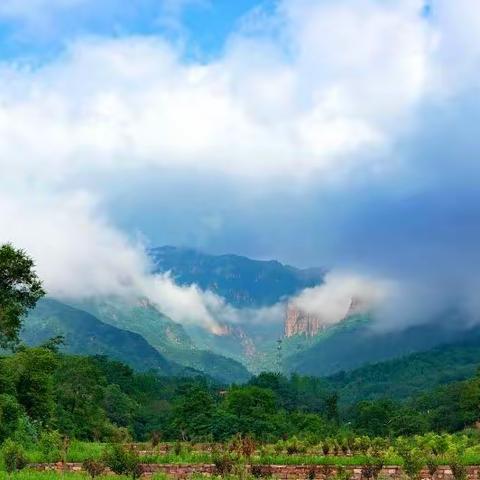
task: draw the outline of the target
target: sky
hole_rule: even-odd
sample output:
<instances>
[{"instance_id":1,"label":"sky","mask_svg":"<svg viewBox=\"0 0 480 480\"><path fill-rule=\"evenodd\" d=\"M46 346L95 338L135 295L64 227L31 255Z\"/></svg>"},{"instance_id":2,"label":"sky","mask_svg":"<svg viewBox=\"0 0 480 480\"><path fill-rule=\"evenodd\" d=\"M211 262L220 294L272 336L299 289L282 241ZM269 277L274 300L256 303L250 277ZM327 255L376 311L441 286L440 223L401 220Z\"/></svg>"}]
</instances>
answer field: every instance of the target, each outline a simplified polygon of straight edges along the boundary
<instances>
[{"instance_id":1,"label":"sky","mask_svg":"<svg viewBox=\"0 0 480 480\"><path fill-rule=\"evenodd\" d=\"M321 266L398 283L401 300L390 305L409 304L427 309L459 302L475 318L478 309L480 218L479 136L480 104L480 8L477 0L213 0L2 0L0 12L0 241L11 241L32 252L50 291L59 294L109 293L131 288L150 291L143 278L148 270L145 247L166 244L191 246L215 253L231 252L264 259L273 258L299 266ZM187 292L201 303L201 292ZM170 296L167 282L161 301Z\"/></svg>"}]
</instances>

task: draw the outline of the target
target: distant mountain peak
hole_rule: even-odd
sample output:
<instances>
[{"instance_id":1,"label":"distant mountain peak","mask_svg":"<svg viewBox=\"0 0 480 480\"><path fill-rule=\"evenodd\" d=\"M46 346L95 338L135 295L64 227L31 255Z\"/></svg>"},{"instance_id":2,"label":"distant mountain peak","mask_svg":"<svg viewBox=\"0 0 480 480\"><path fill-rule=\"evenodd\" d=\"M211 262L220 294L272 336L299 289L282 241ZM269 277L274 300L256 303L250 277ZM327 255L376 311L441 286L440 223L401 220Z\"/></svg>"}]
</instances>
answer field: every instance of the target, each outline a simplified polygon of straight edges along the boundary
<instances>
[{"instance_id":1,"label":"distant mountain peak","mask_svg":"<svg viewBox=\"0 0 480 480\"><path fill-rule=\"evenodd\" d=\"M163 246L150 249L149 253L154 263L155 271L161 273L170 272L175 281L182 285L190 285L195 284L204 290L209 290L225 298L227 302L238 308L249 307L255 308L259 307L270 306L298 293L305 288L313 287L323 282L325 270L320 268L308 269L301 269L283 264L276 260L257 260L235 254L214 255L186 247Z\"/></svg>"}]
</instances>

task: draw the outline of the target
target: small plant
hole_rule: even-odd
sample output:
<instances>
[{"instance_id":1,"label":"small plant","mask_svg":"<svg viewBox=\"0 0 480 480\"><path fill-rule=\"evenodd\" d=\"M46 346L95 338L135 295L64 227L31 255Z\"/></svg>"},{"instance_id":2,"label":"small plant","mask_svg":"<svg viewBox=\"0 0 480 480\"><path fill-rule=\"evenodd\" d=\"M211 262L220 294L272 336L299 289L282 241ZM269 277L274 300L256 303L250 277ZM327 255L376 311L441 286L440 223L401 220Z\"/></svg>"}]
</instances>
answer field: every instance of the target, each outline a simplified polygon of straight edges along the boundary
<instances>
[{"instance_id":1,"label":"small plant","mask_svg":"<svg viewBox=\"0 0 480 480\"><path fill-rule=\"evenodd\" d=\"M321 473L324 477L325 478L329 478L333 470L331 466L329 465L322 465L321 468Z\"/></svg>"},{"instance_id":2,"label":"small plant","mask_svg":"<svg viewBox=\"0 0 480 480\"><path fill-rule=\"evenodd\" d=\"M65 435L62 439L61 450L61 457L63 465L65 465L67 461L68 453L70 446L70 441L69 437Z\"/></svg>"},{"instance_id":3,"label":"small plant","mask_svg":"<svg viewBox=\"0 0 480 480\"><path fill-rule=\"evenodd\" d=\"M337 471L334 477L335 480L349 480L350 478L350 472L343 466L339 466L337 469Z\"/></svg>"},{"instance_id":4,"label":"small plant","mask_svg":"<svg viewBox=\"0 0 480 480\"><path fill-rule=\"evenodd\" d=\"M214 454L212 459L215 466L215 470L216 474L222 476L222 477L232 473L234 465L234 461L232 457L227 453L223 453L221 454Z\"/></svg>"},{"instance_id":5,"label":"small plant","mask_svg":"<svg viewBox=\"0 0 480 480\"><path fill-rule=\"evenodd\" d=\"M326 440L322 442L321 447L323 455L328 456L328 455L330 451L330 446L329 444Z\"/></svg>"},{"instance_id":6,"label":"small plant","mask_svg":"<svg viewBox=\"0 0 480 480\"><path fill-rule=\"evenodd\" d=\"M455 455L449 457L449 466L452 472L453 478L456 480L466 480L467 478L467 470L465 466L461 461L459 456Z\"/></svg>"},{"instance_id":7,"label":"small plant","mask_svg":"<svg viewBox=\"0 0 480 480\"><path fill-rule=\"evenodd\" d=\"M310 480L315 480L316 476L316 470L314 466L311 466L308 471L307 475L307 479Z\"/></svg>"},{"instance_id":8,"label":"small plant","mask_svg":"<svg viewBox=\"0 0 480 480\"><path fill-rule=\"evenodd\" d=\"M181 455L183 450L183 446L181 442L177 441L174 445L173 450L175 455L179 456Z\"/></svg>"},{"instance_id":9,"label":"small plant","mask_svg":"<svg viewBox=\"0 0 480 480\"><path fill-rule=\"evenodd\" d=\"M152 431L150 435L150 442L153 448L155 448L159 445L161 438L161 434L159 431L155 430L156 431Z\"/></svg>"},{"instance_id":10,"label":"small plant","mask_svg":"<svg viewBox=\"0 0 480 480\"><path fill-rule=\"evenodd\" d=\"M83 462L82 466L85 471L89 474L92 480L99 476L103 474L106 468L104 462L97 460L92 459L88 459Z\"/></svg>"},{"instance_id":11,"label":"small plant","mask_svg":"<svg viewBox=\"0 0 480 480\"><path fill-rule=\"evenodd\" d=\"M8 473L12 473L21 470L27 466L28 462L26 457L25 452L22 446L10 439L7 439L4 443L2 449L2 453L5 469Z\"/></svg>"},{"instance_id":12,"label":"small plant","mask_svg":"<svg viewBox=\"0 0 480 480\"><path fill-rule=\"evenodd\" d=\"M398 452L401 457L403 461L403 470L410 480L418 480L420 476L421 471L426 462L424 455L418 448L409 448L404 446L398 449Z\"/></svg>"},{"instance_id":13,"label":"small plant","mask_svg":"<svg viewBox=\"0 0 480 480\"><path fill-rule=\"evenodd\" d=\"M380 457L368 457L366 463L362 468L362 478L368 480L372 479L376 480L383 467L383 459Z\"/></svg>"},{"instance_id":14,"label":"small plant","mask_svg":"<svg viewBox=\"0 0 480 480\"><path fill-rule=\"evenodd\" d=\"M43 457L46 462L56 462L63 459L62 458L63 442L62 437L59 432L55 430L49 431L44 430L40 434L38 442L38 447L41 452Z\"/></svg>"},{"instance_id":15,"label":"small plant","mask_svg":"<svg viewBox=\"0 0 480 480\"><path fill-rule=\"evenodd\" d=\"M427 459L426 464L430 477L433 478L438 469L438 466L436 456L432 453L427 456Z\"/></svg>"},{"instance_id":16,"label":"small plant","mask_svg":"<svg viewBox=\"0 0 480 480\"><path fill-rule=\"evenodd\" d=\"M293 455L306 452L306 445L297 438L298 437L293 436L291 439L286 442L285 441L286 451L288 455Z\"/></svg>"},{"instance_id":17,"label":"small plant","mask_svg":"<svg viewBox=\"0 0 480 480\"><path fill-rule=\"evenodd\" d=\"M143 469L137 452L132 448L126 448L119 444L113 444L105 452L103 460L108 467L115 473L119 475L128 475L134 480L140 477L143 473Z\"/></svg>"},{"instance_id":18,"label":"small plant","mask_svg":"<svg viewBox=\"0 0 480 480\"><path fill-rule=\"evenodd\" d=\"M251 468L251 473L253 477L258 478L270 478L273 476L273 472L271 466L269 465L252 465Z\"/></svg>"},{"instance_id":19,"label":"small plant","mask_svg":"<svg viewBox=\"0 0 480 480\"><path fill-rule=\"evenodd\" d=\"M250 458L255 452L257 447L256 443L252 437L248 435L243 437L241 434L237 434L230 443L229 448L229 452L234 452L243 457Z\"/></svg>"}]
</instances>

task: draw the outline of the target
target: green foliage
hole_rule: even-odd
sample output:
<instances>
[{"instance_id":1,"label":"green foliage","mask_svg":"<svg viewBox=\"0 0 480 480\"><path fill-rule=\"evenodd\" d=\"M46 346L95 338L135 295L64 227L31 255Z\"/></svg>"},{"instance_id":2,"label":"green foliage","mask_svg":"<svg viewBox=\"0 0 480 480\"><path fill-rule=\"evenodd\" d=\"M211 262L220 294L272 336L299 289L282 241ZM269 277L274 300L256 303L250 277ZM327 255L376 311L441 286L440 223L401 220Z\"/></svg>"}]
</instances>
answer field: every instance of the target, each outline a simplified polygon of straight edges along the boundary
<instances>
[{"instance_id":1,"label":"green foliage","mask_svg":"<svg viewBox=\"0 0 480 480\"><path fill-rule=\"evenodd\" d=\"M402 460L403 464L403 470L410 480L418 480L421 471L427 462L424 452L409 440L405 439L399 439L396 446L396 449Z\"/></svg>"},{"instance_id":2,"label":"green foliage","mask_svg":"<svg viewBox=\"0 0 480 480\"><path fill-rule=\"evenodd\" d=\"M21 421L25 418L23 414L23 410L21 406L13 395L5 394L0 394L0 442L13 434L20 426Z\"/></svg>"},{"instance_id":3,"label":"green foliage","mask_svg":"<svg viewBox=\"0 0 480 480\"><path fill-rule=\"evenodd\" d=\"M15 472L21 470L27 466L28 462L25 451L22 446L10 439L7 439L4 443L1 451L5 470L10 473Z\"/></svg>"},{"instance_id":4,"label":"green foliage","mask_svg":"<svg viewBox=\"0 0 480 480\"><path fill-rule=\"evenodd\" d=\"M47 463L56 462L62 459L62 451L63 441L62 437L58 431L54 430L50 431L44 429L40 434L38 442L38 450L42 453L42 457Z\"/></svg>"},{"instance_id":5,"label":"green foliage","mask_svg":"<svg viewBox=\"0 0 480 480\"><path fill-rule=\"evenodd\" d=\"M137 453L133 448L129 448L119 444L112 444L105 452L103 458L104 463L115 473L121 475L127 475L134 479L139 478L143 472L139 457Z\"/></svg>"},{"instance_id":6,"label":"green foliage","mask_svg":"<svg viewBox=\"0 0 480 480\"><path fill-rule=\"evenodd\" d=\"M104 462L99 460L91 459L86 459L82 464L82 468L88 473L92 480L99 476L103 474L106 468L106 466Z\"/></svg>"},{"instance_id":7,"label":"green foliage","mask_svg":"<svg viewBox=\"0 0 480 480\"><path fill-rule=\"evenodd\" d=\"M37 302L44 294L41 282L35 273L33 260L22 250L16 249L10 244L0 245L0 346L5 347L10 346L18 341L18 334L22 325L22 321L27 312L35 306Z\"/></svg>"}]
</instances>

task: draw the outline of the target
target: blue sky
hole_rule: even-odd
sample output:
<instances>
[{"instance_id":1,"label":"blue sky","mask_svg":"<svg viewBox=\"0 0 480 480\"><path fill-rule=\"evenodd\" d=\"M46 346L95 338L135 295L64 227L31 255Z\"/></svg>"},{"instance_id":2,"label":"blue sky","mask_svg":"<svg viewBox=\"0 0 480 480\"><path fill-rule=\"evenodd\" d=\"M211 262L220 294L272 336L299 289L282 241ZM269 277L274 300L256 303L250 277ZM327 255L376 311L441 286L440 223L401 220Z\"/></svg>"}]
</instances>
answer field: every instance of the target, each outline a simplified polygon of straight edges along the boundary
<instances>
[{"instance_id":1,"label":"blue sky","mask_svg":"<svg viewBox=\"0 0 480 480\"><path fill-rule=\"evenodd\" d=\"M273 0L239 0L234 2L226 0L166 0L138 0L131 2L118 0L63 2L67 6L62 6L62 2L51 2L33 1L31 5L27 2L7 0L5 10L0 22L1 56L8 59L26 57L43 60L61 52L67 43L76 38L87 35L109 36L113 37L135 35L158 35L183 44L187 55L206 59L217 55L222 51L225 41L241 19L253 9L263 8L267 10L274 5ZM21 7L14 7L17 2Z\"/></svg>"},{"instance_id":2,"label":"blue sky","mask_svg":"<svg viewBox=\"0 0 480 480\"><path fill-rule=\"evenodd\" d=\"M480 280L471 265L478 265L480 202L478 191L479 166L480 14L476 0L432 0L426 9L424 0L280 0L276 1L138 0L4 0L0 5L0 169L0 241L11 240L32 251L53 290L67 281L60 273L66 264L85 285L105 289L105 279L114 284L133 277L138 253L146 245L175 244L192 246L218 253L233 252L260 258L274 258L300 265L325 265L395 280L428 298L433 293L464 299L469 306Z\"/></svg>"}]
</instances>

